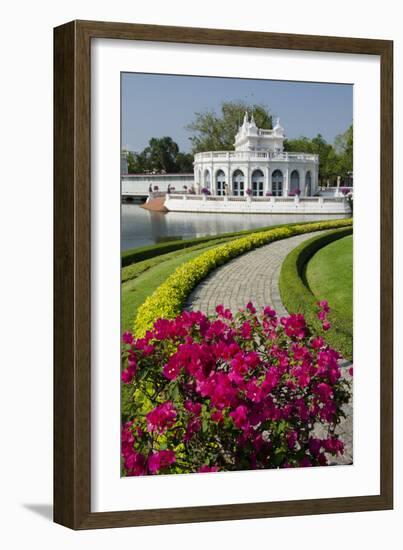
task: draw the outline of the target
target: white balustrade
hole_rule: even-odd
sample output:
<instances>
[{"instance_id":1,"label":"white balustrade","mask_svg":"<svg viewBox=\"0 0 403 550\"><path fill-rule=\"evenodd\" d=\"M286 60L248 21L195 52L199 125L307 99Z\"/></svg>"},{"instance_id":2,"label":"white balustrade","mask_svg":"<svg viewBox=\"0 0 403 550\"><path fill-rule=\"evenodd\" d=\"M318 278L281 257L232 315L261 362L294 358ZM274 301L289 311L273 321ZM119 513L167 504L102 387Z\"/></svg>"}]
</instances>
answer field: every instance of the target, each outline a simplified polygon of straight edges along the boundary
<instances>
[{"instance_id":1,"label":"white balustrade","mask_svg":"<svg viewBox=\"0 0 403 550\"><path fill-rule=\"evenodd\" d=\"M350 215L350 209L347 201L341 197L328 198L320 197L301 197L295 196L291 197L283 196L276 197L272 196L267 197L222 195L172 195L168 195L165 204L168 210L174 211L193 212L208 212L261 213L281 214L290 213L315 214L313 213Z\"/></svg>"},{"instance_id":2,"label":"white balustrade","mask_svg":"<svg viewBox=\"0 0 403 550\"><path fill-rule=\"evenodd\" d=\"M308 162L314 162L318 161L318 155L314 154L283 152L279 153L259 151L218 151L214 152L209 152L197 153L195 156L195 163L206 161L223 160L240 161L267 160L283 162L291 161Z\"/></svg>"}]
</instances>

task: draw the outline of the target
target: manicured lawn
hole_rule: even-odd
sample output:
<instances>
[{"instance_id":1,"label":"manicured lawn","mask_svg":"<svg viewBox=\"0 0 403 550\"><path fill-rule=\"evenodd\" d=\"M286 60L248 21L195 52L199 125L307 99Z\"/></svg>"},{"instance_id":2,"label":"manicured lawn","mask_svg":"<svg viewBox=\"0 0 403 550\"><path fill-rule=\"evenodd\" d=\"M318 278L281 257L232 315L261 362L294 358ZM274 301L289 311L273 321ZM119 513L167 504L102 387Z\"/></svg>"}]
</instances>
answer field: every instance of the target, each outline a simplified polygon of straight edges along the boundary
<instances>
[{"instance_id":1,"label":"manicured lawn","mask_svg":"<svg viewBox=\"0 0 403 550\"><path fill-rule=\"evenodd\" d=\"M329 306L337 312L338 317L343 317L351 326L352 331L353 315L353 303L352 299L353 287L353 236L347 236L328 245L316 252L306 266L305 276L310 289L317 298L329 301Z\"/></svg>"}]
</instances>

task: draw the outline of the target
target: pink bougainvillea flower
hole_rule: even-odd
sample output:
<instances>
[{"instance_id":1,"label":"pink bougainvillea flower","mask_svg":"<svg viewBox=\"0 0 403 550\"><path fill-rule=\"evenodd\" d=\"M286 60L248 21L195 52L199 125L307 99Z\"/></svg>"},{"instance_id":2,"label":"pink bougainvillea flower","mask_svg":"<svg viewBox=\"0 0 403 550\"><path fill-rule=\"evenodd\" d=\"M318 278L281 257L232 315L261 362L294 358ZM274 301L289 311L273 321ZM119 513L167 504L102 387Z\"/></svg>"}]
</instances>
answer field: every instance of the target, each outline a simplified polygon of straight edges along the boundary
<instances>
[{"instance_id":1,"label":"pink bougainvillea flower","mask_svg":"<svg viewBox=\"0 0 403 550\"><path fill-rule=\"evenodd\" d=\"M263 396L262 392L262 388L260 387L255 379L251 379L246 383L245 388L245 393L246 397L252 401L257 403L260 402Z\"/></svg>"},{"instance_id":2,"label":"pink bougainvillea flower","mask_svg":"<svg viewBox=\"0 0 403 550\"><path fill-rule=\"evenodd\" d=\"M326 300L322 300L318 302L318 306L326 313L327 313L331 310L330 309L328 302Z\"/></svg>"},{"instance_id":3,"label":"pink bougainvillea flower","mask_svg":"<svg viewBox=\"0 0 403 550\"><path fill-rule=\"evenodd\" d=\"M218 409L223 409L230 406L234 405L235 399L236 401L237 391L234 387L228 375L223 373L217 373L214 378L214 382L210 390L210 396L211 402L214 407Z\"/></svg>"},{"instance_id":4,"label":"pink bougainvillea flower","mask_svg":"<svg viewBox=\"0 0 403 550\"><path fill-rule=\"evenodd\" d=\"M252 333L252 329L251 324L247 321L245 321L242 325L240 329L240 333L242 338L246 340L247 340L251 339Z\"/></svg>"},{"instance_id":5,"label":"pink bougainvillea flower","mask_svg":"<svg viewBox=\"0 0 403 550\"><path fill-rule=\"evenodd\" d=\"M237 428L242 428L246 425L247 421L247 414L248 408L244 405L239 405L235 410L230 413L230 417L233 419L234 423Z\"/></svg>"},{"instance_id":6,"label":"pink bougainvillea flower","mask_svg":"<svg viewBox=\"0 0 403 550\"><path fill-rule=\"evenodd\" d=\"M292 430L294 431L289 432L286 437L288 445L289 448L292 449L294 448L296 443L298 439L298 434L296 430Z\"/></svg>"},{"instance_id":7,"label":"pink bougainvillea flower","mask_svg":"<svg viewBox=\"0 0 403 550\"><path fill-rule=\"evenodd\" d=\"M265 316L273 318L276 317L276 311L269 306L266 306L263 311L263 312Z\"/></svg>"},{"instance_id":8,"label":"pink bougainvillea flower","mask_svg":"<svg viewBox=\"0 0 403 550\"><path fill-rule=\"evenodd\" d=\"M311 437L309 440L308 444L310 452L311 452L314 457L318 457L322 446L322 442L321 439Z\"/></svg>"},{"instance_id":9,"label":"pink bougainvillea flower","mask_svg":"<svg viewBox=\"0 0 403 550\"><path fill-rule=\"evenodd\" d=\"M123 383L127 384L131 383L136 374L137 368L137 364L136 359L132 356L128 358L128 364L127 368L122 371L121 378Z\"/></svg>"},{"instance_id":10,"label":"pink bougainvillea flower","mask_svg":"<svg viewBox=\"0 0 403 550\"><path fill-rule=\"evenodd\" d=\"M186 400L184 403L184 408L189 412L195 415L200 415L202 408L202 404L197 402L194 402L190 400Z\"/></svg>"},{"instance_id":11,"label":"pink bougainvillea flower","mask_svg":"<svg viewBox=\"0 0 403 550\"><path fill-rule=\"evenodd\" d=\"M122 338L123 343L129 345L133 344L134 340L134 338L133 334L127 331L123 333Z\"/></svg>"},{"instance_id":12,"label":"pink bougainvillea flower","mask_svg":"<svg viewBox=\"0 0 403 550\"><path fill-rule=\"evenodd\" d=\"M250 313L254 314L256 313L256 309L251 301L247 303L246 308L247 309L248 309Z\"/></svg>"},{"instance_id":13,"label":"pink bougainvillea flower","mask_svg":"<svg viewBox=\"0 0 403 550\"><path fill-rule=\"evenodd\" d=\"M222 411L218 410L211 412L211 419L215 422L219 423L223 421L224 419Z\"/></svg>"},{"instance_id":14,"label":"pink bougainvillea flower","mask_svg":"<svg viewBox=\"0 0 403 550\"><path fill-rule=\"evenodd\" d=\"M132 382L135 372L132 372L132 371L128 369L124 369L121 374L121 379L124 384L128 384Z\"/></svg>"},{"instance_id":15,"label":"pink bougainvillea flower","mask_svg":"<svg viewBox=\"0 0 403 550\"><path fill-rule=\"evenodd\" d=\"M317 316L319 320L323 321L325 320L327 316L325 311L321 310L319 310L317 314Z\"/></svg>"},{"instance_id":16,"label":"pink bougainvillea flower","mask_svg":"<svg viewBox=\"0 0 403 550\"><path fill-rule=\"evenodd\" d=\"M306 456L300 461L299 466L302 467L311 467L312 465L312 463L308 456Z\"/></svg>"},{"instance_id":17,"label":"pink bougainvillea flower","mask_svg":"<svg viewBox=\"0 0 403 550\"><path fill-rule=\"evenodd\" d=\"M176 459L175 453L171 450L162 450L160 451L155 451L149 456L147 464L149 472L152 474L156 474L158 472L162 469L175 463Z\"/></svg>"},{"instance_id":18,"label":"pink bougainvillea flower","mask_svg":"<svg viewBox=\"0 0 403 550\"><path fill-rule=\"evenodd\" d=\"M201 421L199 417L192 417L189 421L187 425L185 433L183 437L183 441L186 442L190 441L196 433L200 431L202 426Z\"/></svg>"},{"instance_id":19,"label":"pink bougainvillea flower","mask_svg":"<svg viewBox=\"0 0 403 550\"><path fill-rule=\"evenodd\" d=\"M181 366L177 356L172 356L167 364L164 365L163 370L163 375L169 380L175 380L179 375L181 370Z\"/></svg>"},{"instance_id":20,"label":"pink bougainvillea flower","mask_svg":"<svg viewBox=\"0 0 403 550\"><path fill-rule=\"evenodd\" d=\"M133 424L133 421L130 421L123 424L121 432L121 447L122 455L125 456L129 454L133 451L134 437L132 428Z\"/></svg>"},{"instance_id":21,"label":"pink bougainvillea flower","mask_svg":"<svg viewBox=\"0 0 403 550\"><path fill-rule=\"evenodd\" d=\"M210 466L206 464L205 464L201 466L198 471L200 473L215 472L219 471L219 470L218 466Z\"/></svg>"},{"instance_id":22,"label":"pink bougainvillea flower","mask_svg":"<svg viewBox=\"0 0 403 550\"><path fill-rule=\"evenodd\" d=\"M124 465L128 476L138 476L143 475L147 473L145 463L146 463L145 456L141 453L133 452L124 457Z\"/></svg>"},{"instance_id":23,"label":"pink bougainvillea flower","mask_svg":"<svg viewBox=\"0 0 403 550\"><path fill-rule=\"evenodd\" d=\"M266 394L271 392L277 385L279 381L280 377L280 373L278 369L275 367L270 367L268 370L262 383L262 389Z\"/></svg>"},{"instance_id":24,"label":"pink bougainvillea flower","mask_svg":"<svg viewBox=\"0 0 403 550\"><path fill-rule=\"evenodd\" d=\"M177 416L177 412L171 401L166 401L166 402L154 408L151 412L146 415L147 425L147 430L150 432L156 432L162 434L174 424Z\"/></svg>"},{"instance_id":25,"label":"pink bougainvillea flower","mask_svg":"<svg viewBox=\"0 0 403 550\"><path fill-rule=\"evenodd\" d=\"M331 399L332 399L333 395L333 390L332 390L331 386L326 383L322 382L322 383L317 384L315 388L314 387L314 392L318 395L321 401L325 403Z\"/></svg>"},{"instance_id":26,"label":"pink bougainvillea flower","mask_svg":"<svg viewBox=\"0 0 403 550\"><path fill-rule=\"evenodd\" d=\"M311 340L311 344L312 348L316 349L320 349L323 347L324 343L324 341L322 337L318 336L319 337L316 337Z\"/></svg>"},{"instance_id":27,"label":"pink bougainvillea flower","mask_svg":"<svg viewBox=\"0 0 403 550\"><path fill-rule=\"evenodd\" d=\"M322 440L322 444L326 452L328 452L334 454L343 454L344 452L344 444L341 440L336 437L330 437L330 438Z\"/></svg>"},{"instance_id":28,"label":"pink bougainvillea flower","mask_svg":"<svg viewBox=\"0 0 403 550\"><path fill-rule=\"evenodd\" d=\"M259 355L256 351L250 351L252 352L245 353L243 357L244 363L250 368L254 368L258 366L261 362Z\"/></svg>"},{"instance_id":29,"label":"pink bougainvillea flower","mask_svg":"<svg viewBox=\"0 0 403 550\"><path fill-rule=\"evenodd\" d=\"M134 345L135 349L141 351L143 356L148 356L152 354L155 350L155 347L149 343L151 334L149 333L148 332L146 337L141 339L137 339L134 343Z\"/></svg>"},{"instance_id":30,"label":"pink bougainvillea flower","mask_svg":"<svg viewBox=\"0 0 403 550\"><path fill-rule=\"evenodd\" d=\"M217 306L215 315L208 317L200 312L185 311L174 319L158 319L153 328L137 341L130 332L124 336L122 381L134 386L122 394L131 401L121 409L125 419L122 426L121 439L122 464L126 475L152 475L163 473L294 467L303 467L327 465L331 455L336 456L344 452L343 441L334 431L343 415L342 405L350 398L351 380L340 366L340 354L325 342L324 337L311 334L303 315L295 313L280 319L269 305L257 314L251 302L235 316L222 305ZM318 305L322 324L326 327L329 306L322 300ZM323 439L307 435L319 423L327 436Z\"/></svg>"},{"instance_id":31,"label":"pink bougainvillea flower","mask_svg":"<svg viewBox=\"0 0 403 550\"><path fill-rule=\"evenodd\" d=\"M225 307L221 304L216 307L216 313L221 316L229 320L232 320L233 316L231 311L229 309L223 308Z\"/></svg>"},{"instance_id":32,"label":"pink bougainvillea flower","mask_svg":"<svg viewBox=\"0 0 403 550\"><path fill-rule=\"evenodd\" d=\"M302 314L292 314L288 317L281 318L281 322L284 327L284 331L288 337L295 337L299 339L304 338L307 332L307 329L304 317Z\"/></svg>"},{"instance_id":33,"label":"pink bougainvillea flower","mask_svg":"<svg viewBox=\"0 0 403 550\"><path fill-rule=\"evenodd\" d=\"M325 320L322 324L322 327L324 331L328 331L331 327L331 323L329 321Z\"/></svg>"}]
</instances>

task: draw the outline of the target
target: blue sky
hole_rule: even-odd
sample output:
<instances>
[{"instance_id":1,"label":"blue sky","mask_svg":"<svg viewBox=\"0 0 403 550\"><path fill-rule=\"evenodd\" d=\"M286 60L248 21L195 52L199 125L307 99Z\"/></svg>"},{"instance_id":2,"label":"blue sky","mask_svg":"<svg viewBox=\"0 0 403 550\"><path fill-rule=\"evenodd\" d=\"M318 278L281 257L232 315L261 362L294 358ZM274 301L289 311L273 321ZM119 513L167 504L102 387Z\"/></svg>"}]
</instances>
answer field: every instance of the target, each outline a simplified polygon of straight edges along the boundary
<instances>
[{"instance_id":1,"label":"blue sky","mask_svg":"<svg viewBox=\"0 0 403 550\"><path fill-rule=\"evenodd\" d=\"M190 134L184 127L194 119L194 113L212 109L219 113L221 102L243 100L249 103L261 103L268 107L274 116L279 116L288 138L295 138L304 135L312 138L320 132L328 142L332 143L336 135L345 131L352 122L353 116L353 86L348 84L337 84L203 77L124 73L122 77L122 147L139 152L148 145L149 138L169 136L178 143L180 150L187 152L191 149Z\"/></svg>"}]
</instances>

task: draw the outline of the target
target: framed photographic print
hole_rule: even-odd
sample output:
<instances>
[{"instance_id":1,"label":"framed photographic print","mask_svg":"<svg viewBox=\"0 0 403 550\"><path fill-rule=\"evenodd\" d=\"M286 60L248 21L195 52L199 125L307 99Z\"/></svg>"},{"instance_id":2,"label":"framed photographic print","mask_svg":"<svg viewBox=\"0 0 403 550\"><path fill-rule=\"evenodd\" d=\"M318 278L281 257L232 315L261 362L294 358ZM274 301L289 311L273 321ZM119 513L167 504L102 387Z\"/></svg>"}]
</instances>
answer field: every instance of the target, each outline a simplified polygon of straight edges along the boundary
<instances>
[{"instance_id":1,"label":"framed photographic print","mask_svg":"<svg viewBox=\"0 0 403 550\"><path fill-rule=\"evenodd\" d=\"M56 28L54 36L54 177L55 279L54 338L54 521L74 529L115 527L389 509L393 507L392 366L393 45L391 41L81 21L74 21Z\"/></svg>"}]
</instances>

